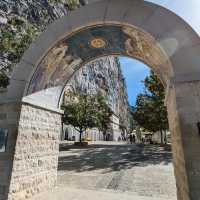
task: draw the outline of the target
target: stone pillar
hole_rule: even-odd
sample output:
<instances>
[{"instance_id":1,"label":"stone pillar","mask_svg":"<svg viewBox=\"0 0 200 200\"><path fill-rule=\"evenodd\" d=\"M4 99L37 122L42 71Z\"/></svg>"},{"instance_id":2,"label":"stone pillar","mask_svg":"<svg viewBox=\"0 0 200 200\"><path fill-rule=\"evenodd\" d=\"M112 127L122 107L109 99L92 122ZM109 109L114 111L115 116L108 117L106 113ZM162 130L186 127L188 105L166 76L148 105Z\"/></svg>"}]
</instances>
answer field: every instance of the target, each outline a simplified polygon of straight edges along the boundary
<instances>
[{"instance_id":1,"label":"stone pillar","mask_svg":"<svg viewBox=\"0 0 200 200\"><path fill-rule=\"evenodd\" d=\"M55 186L57 178L58 152L59 154L59 139L61 124L61 114L56 112L47 110L27 104L22 104L21 109L21 113L19 123L18 134L16 142L14 158L8 198L10 200L19 200L28 199L42 191L45 191Z\"/></svg>"},{"instance_id":2,"label":"stone pillar","mask_svg":"<svg viewBox=\"0 0 200 200\"><path fill-rule=\"evenodd\" d=\"M178 200L200 200L200 135L197 124L200 120L200 81L195 81L193 82L182 82L176 83L169 90L167 101L168 113L170 126L170 130L172 134L172 143L174 166L177 186L177 190Z\"/></svg>"}]
</instances>

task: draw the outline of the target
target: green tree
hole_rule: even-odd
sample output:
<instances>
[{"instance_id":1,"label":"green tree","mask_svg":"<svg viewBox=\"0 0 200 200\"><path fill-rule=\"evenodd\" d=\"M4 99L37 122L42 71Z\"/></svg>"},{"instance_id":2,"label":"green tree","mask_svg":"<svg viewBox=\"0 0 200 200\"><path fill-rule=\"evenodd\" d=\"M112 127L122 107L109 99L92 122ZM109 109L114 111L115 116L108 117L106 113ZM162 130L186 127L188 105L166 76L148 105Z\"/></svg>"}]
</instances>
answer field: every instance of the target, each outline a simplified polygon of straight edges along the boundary
<instances>
[{"instance_id":1,"label":"green tree","mask_svg":"<svg viewBox=\"0 0 200 200\"><path fill-rule=\"evenodd\" d=\"M131 108L133 109L133 117L134 119L140 126L149 131L154 132L160 131L161 137L161 143L163 143L163 132L164 132L168 129L168 125L167 112L166 108L164 105L164 101L165 93L164 88L162 84L155 74L151 71L149 76L146 77L144 81L145 90L144 93L138 95L137 98L135 107Z\"/></svg>"},{"instance_id":2,"label":"green tree","mask_svg":"<svg viewBox=\"0 0 200 200\"><path fill-rule=\"evenodd\" d=\"M63 111L64 109L63 121L65 124L72 125L79 133L80 143L82 140L82 135L84 131L89 128L97 128L104 133L105 133L109 126L110 120L112 113L111 109L108 106L103 96L99 95L90 95L83 93L79 92L69 92L68 95L69 102L62 106Z\"/></svg>"},{"instance_id":3,"label":"green tree","mask_svg":"<svg viewBox=\"0 0 200 200\"><path fill-rule=\"evenodd\" d=\"M19 62L24 52L40 33L45 29L48 24L52 22L56 19L62 16L69 10L74 10L81 6L80 0L50 0L48 1L34 1L26 2L27 6L26 10L20 11L20 16L15 14L18 8L24 2L20 1L16 1L14 6L8 6L13 4L10 2L2 3L2 11L0 7L0 11L7 13L5 14L7 22L0 26L0 57L1 61L0 66L0 87L6 87L5 83L9 85L9 81L4 80L9 80L9 76L6 75L12 71L14 66ZM54 14L53 9L60 3L63 7L63 13L62 11L59 16ZM9 8L7 12L3 9L6 4ZM34 9L38 12L33 11Z\"/></svg>"},{"instance_id":4,"label":"green tree","mask_svg":"<svg viewBox=\"0 0 200 200\"><path fill-rule=\"evenodd\" d=\"M78 8L79 6L80 8L80 4L79 0L68 0L68 5L70 9L70 10L74 10Z\"/></svg>"},{"instance_id":5,"label":"green tree","mask_svg":"<svg viewBox=\"0 0 200 200\"><path fill-rule=\"evenodd\" d=\"M6 74L8 73L6 72L12 71L13 66L17 64L20 60L21 57L24 52L28 47L33 40L37 36L38 32L37 28L32 25L25 19L21 17L13 15L9 19L7 25L3 26L0 27L0 50L2 54L3 63L2 61L0 64L0 77L1 75L0 87L6 87L5 83L9 84L9 78ZM7 80L6 82L4 81Z\"/></svg>"},{"instance_id":6,"label":"green tree","mask_svg":"<svg viewBox=\"0 0 200 200\"><path fill-rule=\"evenodd\" d=\"M107 132L107 131L109 128L111 121L111 117L113 113L111 109L107 104L105 98L101 95L97 95L97 100L96 98L97 102L96 104L97 114L96 126L99 130L99 132L102 132L104 137L104 141L105 140Z\"/></svg>"},{"instance_id":7,"label":"green tree","mask_svg":"<svg viewBox=\"0 0 200 200\"><path fill-rule=\"evenodd\" d=\"M6 75L6 74L2 72L2 74L0 71L0 88L3 87L1 88L6 88L9 83L9 79Z\"/></svg>"},{"instance_id":8,"label":"green tree","mask_svg":"<svg viewBox=\"0 0 200 200\"><path fill-rule=\"evenodd\" d=\"M71 100L67 104L62 106L63 111L64 109L63 121L65 124L72 125L79 133L79 141L82 142L82 135L84 131L88 128L92 128L95 127L96 123L95 111L91 105L94 101L94 97L90 95L84 94L83 93L69 92L68 97Z\"/></svg>"},{"instance_id":9,"label":"green tree","mask_svg":"<svg viewBox=\"0 0 200 200\"><path fill-rule=\"evenodd\" d=\"M64 109L63 121L65 124L72 125L79 133L79 141L82 142L82 135L84 131L89 128L97 128L100 130L104 131L108 128L108 124L110 121L110 117L112 113L110 109L107 105L105 101L104 97L103 97L99 95L90 95L78 92L69 92L68 95L69 102L62 106L63 111Z\"/></svg>"},{"instance_id":10,"label":"green tree","mask_svg":"<svg viewBox=\"0 0 200 200\"><path fill-rule=\"evenodd\" d=\"M135 129L136 129L138 125L134 118L134 107L133 106L129 106L129 114L130 112L129 116L130 126L130 130L129 130L131 134Z\"/></svg>"}]
</instances>

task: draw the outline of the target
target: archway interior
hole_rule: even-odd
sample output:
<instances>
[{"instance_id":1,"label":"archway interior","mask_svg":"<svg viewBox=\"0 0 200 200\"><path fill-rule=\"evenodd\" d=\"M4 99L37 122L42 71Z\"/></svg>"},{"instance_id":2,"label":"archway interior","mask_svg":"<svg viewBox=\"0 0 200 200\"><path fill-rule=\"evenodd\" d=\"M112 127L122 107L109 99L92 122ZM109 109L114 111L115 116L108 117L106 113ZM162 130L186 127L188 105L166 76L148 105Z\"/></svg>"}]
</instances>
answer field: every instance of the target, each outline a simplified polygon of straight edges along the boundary
<instances>
[{"instance_id":1,"label":"archway interior","mask_svg":"<svg viewBox=\"0 0 200 200\"><path fill-rule=\"evenodd\" d=\"M58 144L58 137L60 133L61 115L60 110L56 110L63 89L67 80L84 64L98 57L109 55L124 55L139 59L151 67L167 87L167 104L171 131L173 135L173 149L175 171L177 183L178 198L182 200L191 198L196 199L200 196L200 191L194 183L199 182L198 168L199 164L200 145L198 125L199 119L199 48L200 41L197 35L186 22L173 13L166 9L145 1L115 0L104 0L94 4L91 4L71 13L51 25L41 37L31 45L30 49L25 53L12 78L7 92L0 99L3 103L0 110L2 125L9 130L8 151L2 155L1 161L3 162L1 175L5 197L9 193L9 199L24 198L32 196L41 191L47 190L56 184L56 176ZM42 100L46 104L40 106Z\"/></svg>"},{"instance_id":2,"label":"archway interior","mask_svg":"<svg viewBox=\"0 0 200 200\"><path fill-rule=\"evenodd\" d=\"M130 186L122 191L125 196L127 192L138 192L138 188L142 187L142 190L147 191L149 196L157 194L154 189L149 189L148 184L157 184L161 177L164 181L156 188L162 191L162 187L168 188L164 193L172 198L176 196L175 184L170 146L169 145L167 151L158 145L145 145L144 148L136 148L143 145L130 145L127 132L123 135L119 127L123 127L115 124L115 129L113 130L108 129L105 138L103 135L97 128L86 129L82 135L83 140L90 141L89 148L85 148L81 151L79 147L70 146L69 143L73 144L73 141L79 141L79 132L75 130L73 126L68 124L63 126L63 134L60 144L62 151L59 156L58 181L59 184L65 184L65 187L73 189L78 187L82 191L90 189L97 191L103 189L107 189L108 193L112 193L113 186L109 179L117 179L117 174L122 172L121 179L126 181L126 183ZM70 91L78 91L93 95L94 90L90 90L87 84L83 82L93 77L93 67L97 73L95 80L98 76L98 68L99 62L110 58L105 57L90 63L77 71L72 78L67 84L65 92L67 97ZM142 173L134 166L141 166L138 168L149 172L147 174L152 173L156 169L160 168L158 176L151 179L145 179L146 184L139 187L134 187L137 183L141 181L141 177L145 177L145 173L139 177L133 175ZM115 87L107 80L106 81L104 87L100 87L99 91L105 90L109 93L110 89L114 92L118 86L116 79L117 72L111 74L111 79L115 80ZM130 63L128 65L126 70L130 72L137 68L134 64L139 65L140 68L150 68L142 63L131 58L123 57L123 59L128 59ZM118 124L125 121L119 120L123 116L126 122L129 120L122 108L124 104L120 104L120 110L118 106L113 112L118 119ZM105 71L105 77L107 78L106 73L108 71L113 72L113 67L102 66ZM82 181L87 174L92 175L93 178L87 178L87 184L83 186ZM116 191L120 191L120 186L121 182L120 181L114 186ZM147 131L142 131L143 137L144 135L149 136L152 134ZM161 168L161 163L165 163L165 167L168 171L163 173L163 165ZM135 78L136 74L132 73L131 82L132 83ZM127 77L122 68L122 74L126 81ZM69 146L67 151L64 151L67 142ZM118 88L117 94L120 99L120 89ZM76 152L76 157L72 156L75 150ZM161 142L158 137L156 142ZM144 80L145 76L144 76L139 80ZM115 104L115 98L113 98L113 104ZM136 142L140 142L136 136ZM100 184L104 179L104 185ZM62 178L65 173L65 180ZM76 174L72 181L73 174ZM164 178L167 174L168 179ZM136 129L132 132L136 133ZM143 167L147 165L147 169ZM99 188L95 188L97 184ZM126 176L128 171L129 176ZM156 137L159 136L157 132ZM147 146L148 146L148 154L147 151ZM82 76L84 81L80 77ZM71 103L69 99L68 103Z\"/></svg>"},{"instance_id":3,"label":"archway interior","mask_svg":"<svg viewBox=\"0 0 200 200\"><path fill-rule=\"evenodd\" d=\"M48 90L54 88L61 90L57 94L59 97L55 97L59 102L59 98L66 83L78 69L87 63L99 57L110 55L123 55L137 59L145 63L157 74L164 85L165 86L169 77L172 73L172 68L168 57L160 46L152 36L139 28L127 25L113 24L98 24L98 25L87 27L71 34L56 44L46 55L41 61L33 75L27 90L25 96L44 90Z\"/></svg>"}]
</instances>

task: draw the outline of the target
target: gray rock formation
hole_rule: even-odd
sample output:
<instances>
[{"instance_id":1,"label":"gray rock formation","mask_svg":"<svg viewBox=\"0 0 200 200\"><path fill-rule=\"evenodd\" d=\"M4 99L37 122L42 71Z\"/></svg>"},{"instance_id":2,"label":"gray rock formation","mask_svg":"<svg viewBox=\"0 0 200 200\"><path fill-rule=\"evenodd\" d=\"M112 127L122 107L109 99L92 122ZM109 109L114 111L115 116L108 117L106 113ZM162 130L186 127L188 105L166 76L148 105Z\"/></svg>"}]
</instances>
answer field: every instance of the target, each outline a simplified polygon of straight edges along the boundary
<instances>
[{"instance_id":1,"label":"gray rock formation","mask_svg":"<svg viewBox=\"0 0 200 200\"><path fill-rule=\"evenodd\" d=\"M74 6L74 8L79 5L79 0L73 1L70 2L74 2L74 4L73 5L69 3L70 1L60 0L30 0L14 0L16 1L10 0L1 0L0 5L1 14L3 19L9 18L10 15L17 15L21 17L24 17L29 22L32 24L40 25L40 29L44 27L45 28L47 24L48 24L57 19L67 14L68 12L71 8L70 6Z\"/></svg>"},{"instance_id":2,"label":"gray rock formation","mask_svg":"<svg viewBox=\"0 0 200 200\"><path fill-rule=\"evenodd\" d=\"M24 52L35 38L46 28L46 26L55 20L67 14L71 10L75 9L85 3L84 1L74 0L1 0L0 3L0 70L4 69L3 70L9 74L9 73L17 62L19 62L20 58Z\"/></svg>"},{"instance_id":3,"label":"gray rock formation","mask_svg":"<svg viewBox=\"0 0 200 200\"><path fill-rule=\"evenodd\" d=\"M79 70L74 75L68 83L66 88L75 91L80 91L85 92L91 94L101 93L105 97L108 104L114 113L119 119L121 129L129 129L129 106L128 101L127 90L124 78L122 73L121 68L119 61L117 57L109 56L110 57L105 57L89 63Z\"/></svg>"}]
</instances>

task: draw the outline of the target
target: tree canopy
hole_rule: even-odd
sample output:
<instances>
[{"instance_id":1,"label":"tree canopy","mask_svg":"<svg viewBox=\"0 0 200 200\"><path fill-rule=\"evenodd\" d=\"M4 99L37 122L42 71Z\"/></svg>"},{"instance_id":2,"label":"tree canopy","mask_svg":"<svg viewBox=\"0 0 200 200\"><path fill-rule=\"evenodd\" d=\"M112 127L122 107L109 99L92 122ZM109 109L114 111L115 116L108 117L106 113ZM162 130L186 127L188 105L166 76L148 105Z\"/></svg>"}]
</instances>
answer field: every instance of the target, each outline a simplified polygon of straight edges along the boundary
<instances>
[{"instance_id":1,"label":"tree canopy","mask_svg":"<svg viewBox=\"0 0 200 200\"><path fill-rule=\"evenodd\" d=\"M137 97L136 104L133 108L132 106L133 113L133 117L137 124L147 130L153 132L166 130L168 129L168 125L167 112L166 108L164 105L165 92L162 84L155 74L151 71L149 76L145 77L144 84L145 88L144 92L140 94Z\"/></svg>"},{"instance_id":2,"label":"tree canopy","mask_svg":"<svg viewBox=\"0 0 200 200\"><path fill-rule=\"evenodd\" d=\"M69 92L68 95L69 102L65 104L63 104L62 109L64 110L63 121L65 123L69 125L71 125L79 132L80 136L80 143L82 139L82 135L85 130L89 128L97 128L100 130L104 131L107 127L110 122L110 118L112 114L112 113L110 109L106 103L104 98L100 95L91 95L82 93L74 92Z\"/></svg>"},{"instance_id":3,"label":"tree canopy","mask_svg":"<svg viewBox=\"0 0 200 200\"><path fill-rule=\"evenodd\" d=\"M97 112L97 122L96 126L99 130L100 132L101 130L105 138L106 133L109 128L111 121L111 117L113 113L109 106L108 106L104 97L100 95L97 95L97 108L96 106Z\"/></svg>"},{"instance_id":4,"label":"tree canopy","mask_svg":"<svg viewBox=\"0 0 200 200\"><path fill-rule=\"evenodd\" d=\"M1 74L0 72L0 88L3 87L1 88L6 88L9 83L9 79L6 74L2 72Z\"/></svg>"}]
</instances>

